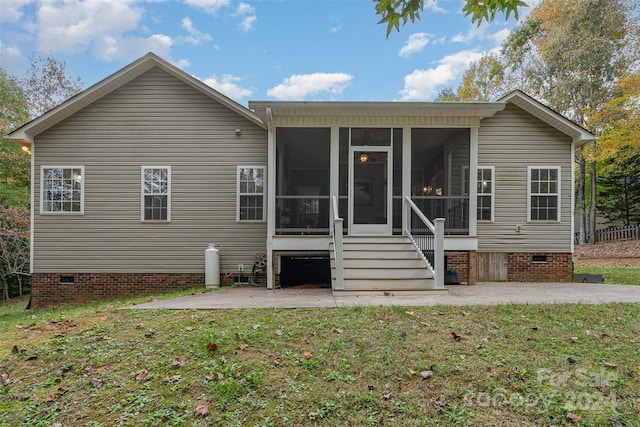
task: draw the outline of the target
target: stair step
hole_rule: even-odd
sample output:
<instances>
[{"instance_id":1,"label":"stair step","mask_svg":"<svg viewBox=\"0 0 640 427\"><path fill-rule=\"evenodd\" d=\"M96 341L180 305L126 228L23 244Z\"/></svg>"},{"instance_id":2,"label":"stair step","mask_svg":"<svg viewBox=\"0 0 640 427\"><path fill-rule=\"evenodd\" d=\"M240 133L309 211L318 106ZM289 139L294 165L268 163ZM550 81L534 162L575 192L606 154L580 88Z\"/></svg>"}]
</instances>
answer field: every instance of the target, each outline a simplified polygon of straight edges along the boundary
<instances>
[{"instance_id":1,"label":"stair step","mask_svg":"<svg viewBox=\"0 0 640 427\"><path fill-rule=\"evenodd\" d=\"M347 258L343 259L343 268L358 268L381 269L398 269L409 268L426 269L424 262L420 259L416 257L412 259L403 258L393 259L354 258Z\"/></svg>"},{"instance_id":2,"label":"stair step","mask_svg":"<svg viewBox=\"0 0 640 427\"><path fill-rule=\"evenodd\" d=\"M435 283L433 279L416 279L394 280L381 280L359 279L344 279L344 291L361 290L383 290L393 291L412 290L432 290Z\"/></svg>"},{"instance_id":3,"label":"stair step","mask_svg":"<svg viewBox=\"0 0 640 427\"><path fill-rule=\"evenodd\" d=\"M426 269L407 268L403 269L391 269L387 268L377 269L361 268L363 269L355 268L348 268L343 270L344 279L362 279L377 280L381 279L388 280L423 279L429 279L431 276Z\"/></svg>"}]
</instances>

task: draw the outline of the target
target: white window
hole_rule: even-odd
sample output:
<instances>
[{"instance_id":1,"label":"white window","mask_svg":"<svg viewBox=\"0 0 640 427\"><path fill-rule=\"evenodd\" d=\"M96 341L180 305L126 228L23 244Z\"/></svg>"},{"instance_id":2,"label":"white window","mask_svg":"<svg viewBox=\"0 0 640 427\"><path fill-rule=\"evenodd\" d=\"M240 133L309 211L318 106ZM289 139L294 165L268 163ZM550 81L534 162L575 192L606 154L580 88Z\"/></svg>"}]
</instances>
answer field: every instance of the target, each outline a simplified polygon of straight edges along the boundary
<instances>
[{"instance_id":1,"label":"white window","mask_svg":"<svg viewBox=\"0 0 640 427\"><path fill-rule=\"evenodd\" d=\"M265 166L238 166L237 179L237 221L264 221L265 203Z\"/></svg>"},{"instance_id":2,"label":"white window","mask_svg":"<svg viewBox=\"0 0 640 427\"><path fill-rule=\"evenodd\" d=\"M559 221L560 215L560 167L536 167L528 167L528 221Z\"/></svg>"},{"instance_id":3,"label":"white window","mask_svg":"<svg viewBox=\"0 0 640 427\"><path fill-rule=\"evenodd\" d=\"M494 186L493 182L494 178L494 166L488 167L478 167L477 172L477 221L493 221L494 203Z\"/></svg>"},{"instance_id":4,"label":"white window","mask_svg":"<svg viewBox=\"0 0 640 427\"><path fill-rule=\"evenodd\" d=\"M84 214L84 166L43 166L41 169L41 213L70 214Z\"/></svg>"},{"instance_id":5,"label":"white window","mask_svg":"<svg viewBox=\"0 0 640 427\"><path fill-rule=\"evenodd\" d=\"M142 221L159 221L170 222L171 193L171 169L167 166L143 166L141 170L142 190Z\"/></svg>"}]
</instances>

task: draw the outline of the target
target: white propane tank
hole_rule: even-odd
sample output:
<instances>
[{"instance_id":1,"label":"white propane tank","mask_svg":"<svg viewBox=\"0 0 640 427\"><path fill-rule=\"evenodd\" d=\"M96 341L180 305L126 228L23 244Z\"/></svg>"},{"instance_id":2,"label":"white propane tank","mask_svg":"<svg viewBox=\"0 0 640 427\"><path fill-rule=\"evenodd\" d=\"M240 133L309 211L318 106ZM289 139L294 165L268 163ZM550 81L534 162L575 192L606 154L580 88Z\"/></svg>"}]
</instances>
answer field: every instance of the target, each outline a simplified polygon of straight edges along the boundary
<instances>
[{"instance_id":1,"label":"white propane tank","mask_svg":"<svg viewBox=\"0 0 640 427\"><path fill-rule=\"evenodd\" d=\"M219 250L217 249L215 244L209 244L208 248L205 251L205 286L215 288L220 286L220 269Z\"/></svg>"}]
</instances>

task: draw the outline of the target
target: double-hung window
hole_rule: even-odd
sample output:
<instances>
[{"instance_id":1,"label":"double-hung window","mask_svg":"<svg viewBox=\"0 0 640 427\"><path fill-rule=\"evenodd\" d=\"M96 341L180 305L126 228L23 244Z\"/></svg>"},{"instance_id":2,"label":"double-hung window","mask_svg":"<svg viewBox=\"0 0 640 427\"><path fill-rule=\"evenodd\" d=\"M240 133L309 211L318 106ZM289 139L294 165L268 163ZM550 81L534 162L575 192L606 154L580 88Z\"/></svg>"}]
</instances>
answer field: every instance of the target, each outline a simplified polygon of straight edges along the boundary
<instances>
[{"instance_id":1,"label":"double-hung window","mask_svg":"<svg viewBox=\"0 0 640 427\"><path fill-rule=\"evenodd\" d=\"M143 166L141 171L142 189L142 221L159 221L170 222L171 195L171 169L167 166Z\"/></svg>"},{"instance_id":2,"label":"double-hung window","mask_svg":"<svg viewBox=\"0 0 640 427\"><path fill-rule=\"evenodd\" d=\"M41 213L46 214L84 214L84 166L58 166L54 167L44 166L41 169Z\"/></svg>"},{"instance_id":3,"label":"double-hung window","mask_svg":"<svg viewBox=\"0 0 640 427\"><path fill-rule=\"evenodd\" d=\"M265 215L265 166L238 166L237 171L237 212L236 219L239 221L264 221Z\"/></svg>"},{"instance_id":4,"label":"double-hung window","mask_svg":"<svg viewBox=\"0 0 640 427\"><path fill-rule=\"evenodd\" d=\"M494 167L477 167L477 221L493 221L494 191Z\"/></svg>"},{"instance_id":5,"label":"double-hung window","mask_svg":"<svg viewBox=\"0 0 640 427\"><path fill-rule=\"evenodd\" d=\"M560 217L560 167L536 167L528 167L528 191L529 197L528 221L559 221Z\"/></svg>"}]
</instances>

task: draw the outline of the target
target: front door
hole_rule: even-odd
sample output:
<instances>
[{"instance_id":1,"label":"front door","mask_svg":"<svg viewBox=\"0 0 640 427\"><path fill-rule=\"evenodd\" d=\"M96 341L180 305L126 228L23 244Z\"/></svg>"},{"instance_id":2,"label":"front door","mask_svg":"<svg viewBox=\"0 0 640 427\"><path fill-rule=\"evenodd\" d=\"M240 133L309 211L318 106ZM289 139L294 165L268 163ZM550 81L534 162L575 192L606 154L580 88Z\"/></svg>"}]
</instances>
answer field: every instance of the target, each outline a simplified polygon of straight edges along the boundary
<instances>
[{"instance_id":1,"label":"front door","mask_svg":"<svg viewBox=\"0 0 640 427\"><path fill-rule=\"evenodd\" d=\"M392 199L392 174L390 168L392 164L391 157L391 147L367 146L351 146L349 167L350 173L349 187L350 191L349 228L352 235L388 235L392 233L391 215Z\"/></svg>"}]
</instances>

